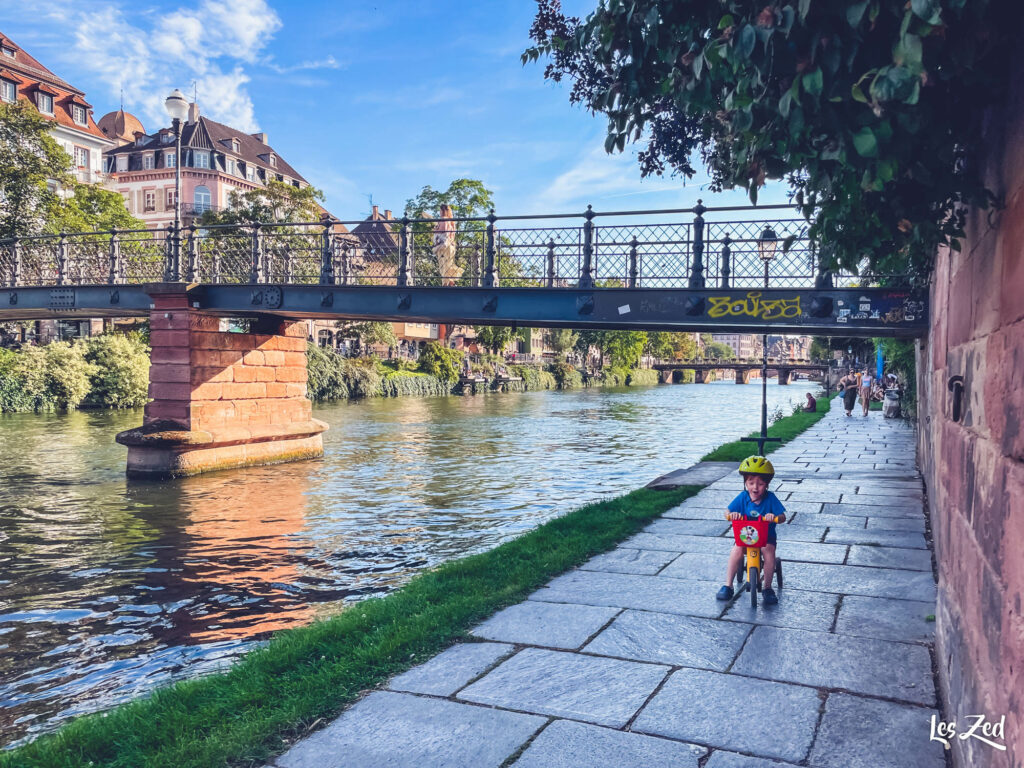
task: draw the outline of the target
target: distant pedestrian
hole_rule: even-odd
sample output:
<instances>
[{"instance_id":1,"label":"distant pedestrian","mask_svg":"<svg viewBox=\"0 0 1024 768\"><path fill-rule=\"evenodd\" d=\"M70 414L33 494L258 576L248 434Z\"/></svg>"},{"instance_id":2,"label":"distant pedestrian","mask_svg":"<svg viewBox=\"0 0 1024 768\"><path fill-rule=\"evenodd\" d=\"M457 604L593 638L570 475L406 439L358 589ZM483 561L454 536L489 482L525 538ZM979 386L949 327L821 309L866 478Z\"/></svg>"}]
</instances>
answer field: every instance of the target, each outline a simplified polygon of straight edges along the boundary
<instances>
[{"instance_id":1,"label":"distant pedestrian","mask_svg":"<svg viewBox=\"0 0 1024 768\"><path fill-rule=\"evenodd\" d=\"M860 397L863 408L863 416L866 417L869 415L869 408L871 400L872 388L872 377L868 369L862 371L859 383L859 389Z\"/></svg>"},{"instance_id":2,"label":"distant pedestrian","mask_svg":"<svg viewBox=\"0 0 1024 768\"><path fill-rule=\"evenodd\" d=\"M839 385L842 389L845 414L848 417L852 416L852 411L855 404L858 392L858 383L855 371L851 370L840 380Z\"/></svg>"}]
</instances>

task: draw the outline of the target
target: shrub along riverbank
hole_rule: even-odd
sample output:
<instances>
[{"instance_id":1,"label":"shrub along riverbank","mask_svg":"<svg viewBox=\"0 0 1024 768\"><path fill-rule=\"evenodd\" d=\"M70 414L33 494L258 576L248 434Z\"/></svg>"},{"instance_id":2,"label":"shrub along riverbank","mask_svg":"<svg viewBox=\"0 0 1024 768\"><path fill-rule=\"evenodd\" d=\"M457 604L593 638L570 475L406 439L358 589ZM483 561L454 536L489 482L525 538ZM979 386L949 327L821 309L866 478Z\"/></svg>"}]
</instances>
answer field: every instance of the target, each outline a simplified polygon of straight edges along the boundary
<instances>
[{"instance_id":1,"label":"shrub along riverbank","mask_svg":"<svg viewBox=\"0 0 1024 768\"><path fill-rule=\"evenodd\" d=\"M697 485L666 492L641 489L617 498L586 505L486 553L449 562L418 577L390 595L353 604L334 617L308 626L279 633L267 647L247 655L227 672L162 688L144 700L121 706L108 713L82 717L28 745L0 754L0 768L69 768L81 766L203 768L214 765L250 766L262 763L337 714L367 690L379 686L391 676L424 661L457 640L469 640L468 630L500 609L519 602L550 579L611 548L701 489ZM819 414L797 414L780 420L772 427L788 441L824 415L829 403L821 401ZM738 442L721 447L742 446L748 456L751 444Z\"/></svg>"}]
</instances>

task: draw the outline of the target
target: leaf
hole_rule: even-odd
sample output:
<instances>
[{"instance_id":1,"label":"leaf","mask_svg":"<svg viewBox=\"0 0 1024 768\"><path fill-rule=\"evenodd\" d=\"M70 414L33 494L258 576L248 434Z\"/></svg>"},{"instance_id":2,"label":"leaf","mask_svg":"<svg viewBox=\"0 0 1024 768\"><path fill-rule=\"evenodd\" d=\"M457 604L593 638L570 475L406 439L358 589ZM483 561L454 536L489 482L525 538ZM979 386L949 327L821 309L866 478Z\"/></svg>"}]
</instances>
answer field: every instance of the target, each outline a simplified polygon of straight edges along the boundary
<instances>
[{"instance_id":1,"label":"leaf","mask_svg":"<svg viewBox=\"0 0 1024 768\"><path fill-rule=\"evenodd\" d=\"M854 146L859 155L863 157L873 157L877 156L878 148L877 140L874 133L870 127L866 126L853 135L853 140Z\"/></svg>"},{"instance_id":2,"label":"leaf","mask_svg":"<svg viewBox=\"0 0 1024 768\"><path fill-rule=\"evenodd\" d=\"M692 68L695 78L700 79L704 65L704 57L703 52L695 56L692 66Z\"/></svg>"},{"instance_id":3,"label":"leaf","mask_svg":"<svg viewBox=\"0 0 1024 768\"><path fill-rule=\"evenodd\" d=\"M782 22L780 26L781 31L787 36L788 36L793 26L795 19L795 12L791 5L786 5L782 10Z\"/></svg>"},{"instance_id":4,"label":"leaf","mask_svg":"<svg viewBox=\"0 0 1024 768\"><path fill-rule=\"evenodd\" d=\"M751 25L747 24L741 28L736 45L737 54L743 59L748 59L753 51L756 41L756 34L754 29Z\"/></svg>"},{"instance_id":5,"label":"leaf","mask_svg":"<svg viewBox=\"0 0 1024 768\"><path fill-rule=\"evenodd\" d=\"M784 118L788 117L792 103L792 94L788 89L780 99L778 108L779 112Z\"/></svg>"},{"instance_id":6,"label":"leaf","mask_svg":"<svg viewBox=\"0 0 1024 768\"><path fill-rule=\"evenodd\" d=\"M911 0L911 9L915 15L930 24L937 24L940 19L940 4L939 0Z\"/></svg>"},{"instance_id":7,"label":"leaf","mask_svg":"<svg viewBox=\"0 0 1024 768\"><path fill-rule=\"evenodd\" d=\"M610 132L606 137L604 143L604 148L606 153L611 154L614 148L616 140L616 134Z\"/></svg>"},{"instance_id":8,"label":"leaf","mask_svg":"<svg viewBox=\"0 0 1024 768\"><path fill-rule=\"evenodd\" d=\"M806 91L813 96L820 96L823 88L823 75L820 68L815 68L814 70L803 75L802 80L803 86Z\"/></svg>"},{"instance_id":9,"label":"leaf","mask_svg":"<svg viewBox=\"0 0 1024 768\"><path fill-rule=\"evenodd\" d=\"M859 26L862 20L870 0L861 0L861 2L857 2L847 7L846 11L846 15L848 23L851 27L855 28Z\"/></svg>"},{"instance_id":10,"label":"leaf","mask_svg":"<svg viewBox=\"0 0 1024 768\"><path fill-rule=\"evenodd\" d=\"M720 31L734 25L734 19L732 15L726 13L721 19L718 25L718 30Z\"/></svg>"},{"instance_id":11,"label":"leaf","mask_svg":"<svg viewBox=\"0 0 1024 768\"><path fill-rule=\"evenodd\" d=\"M854 84L851 89L852 98L856 101L863 103L868 103L868 99L864 94L859 84Z\"/></svg>"},{"instance_id":12,"label":"leaf","mask_svg":"<svg viewBox=\"0 0 1024 768\"><path fill-rule=\"evenodd\" d=\"M809 12L811 0L799 0L798 8L801 19L806 19L808 12Z\"/></svg>"}]
</instances>

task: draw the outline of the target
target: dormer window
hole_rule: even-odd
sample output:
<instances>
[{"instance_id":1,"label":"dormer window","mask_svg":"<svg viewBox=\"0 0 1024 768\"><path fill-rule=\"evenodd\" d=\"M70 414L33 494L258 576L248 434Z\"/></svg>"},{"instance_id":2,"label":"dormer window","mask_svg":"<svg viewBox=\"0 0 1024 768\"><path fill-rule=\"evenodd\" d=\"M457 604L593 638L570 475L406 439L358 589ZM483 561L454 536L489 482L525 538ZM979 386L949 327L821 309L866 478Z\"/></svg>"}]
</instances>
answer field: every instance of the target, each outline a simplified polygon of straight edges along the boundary
<instances>
[{"instance_id":1,"label":"dormer window","mask_svg":"<svg viewBox=\"0 0 1024 768\"><path fill-rule=\"evenodd\" d=\"M272 167L276 167L276 155L270 153L269 158L269 162Z\"/></svg>"},{"instance_id":2,"label":"dormer window","mask_svg":"<svg viewBox=\"0 0 1024 768\"><path fill-rule=\"evenodd\" d=\"M236 175L236 161L232 158L226 158L225 163L226 168L226 172L231 175Z\"/></svg>"},{"instance_id":3,"label":"dormer window","mask_svg":"<svg viewBox=\"0 0 1024 768\"><path fill-rule=\"evenodd\" d=\"M154 168L154 157L152 153L148 153L143 156L143 170L150 170Z\"/></svg>"},{"instance_id":4,"label":"dormer window","mask_svg":"<svg viewBox=\"0 0 1024 768\"><path fill-rule=\"evenodd\" d=\"M87 112L85 108L76 104L72 104L72 116L75 123L82 126L88 126L87 116Z\"/></svg>"},{"instance_id":5,"label":"dormer window","mask_svg":"<svg viewBox=\"0 0 1024 768\"><path fill-rule=\"evenodd\" d=\"M116 168L117 172L126 172L128 169L128 156L123 154L116 156Z\"/></svg>"},{"instance_id":6,"label":"dormer window","mask_svg":"<svg viewBox=\"0 0 1024 768\"><path fill-rule=\"evenodd\" d=\"M255 167L251 164L247 164L246 169L245 175L247 180L251 181L255 181L256 177L256 171Z\"/></svg>"},{"instance_id":7,"label":"dormer window","mask_svg":"<svg viewBox=\"0 0 1024 768\"><path fill-rule=\"evenodd\" d=\"M0 79L0 99L9 103L14 103L17 98L17 91L16 84L13 82L8 80Z\"/></svg>"},{"instance_id":8,"label":"dormer window","mask_svg":"<svg viewBox=\"0 0 1024 768\"><path fill-rule=\"evenodd\" d=\"M161 137L162 143L171 143L173 140L173 135L170 133L163 133Z\"/></svg>"},{"instance_id":9,"label":"dormer window","mask_svg":"<svg viewBox=\"0 0 1024 768\"><path fill-rule=\"evenodd\" d=\"M238 140L239 139L232 139L232 151L236 153L240 152L240 144Z\"/></svg>"},{"instance_id":10,"label":"dormer window","mask_svg":"<svg viewBox=\"0 0 1024 768\"><path fill-rule=\"evenodd\" d=\"M135 143L138 147L144 145L147 141L147 136L143 135L140 135L136 137Z\"/></svg>"},{"instance_id":11,"label":"dormer window","mask_svg":"<svg viewBox=\"0 0 1024 768\"><path fill-rule=\"evenodd\" d=\"M53 96L49 94L39 91L36 95L36 104L39 111L44 114L53 115Z\"/></svg>"},{"instance_id":12,"label":"dormer window","mask_svg":"<svg viewBox=\"0 0 1024 768\"><path fill-rule=\"evenodd\" d=\"M9 58L15 58L16 52L14 49L4 46L2 50L3 55Z\"/></svg>"},{"instance_id":13,"label":"dormer window","mask_svg":"<svg viewBox=\"0 0 1024 768\"><path fill-rule=\"evenodd\" d=\"M202 151L195 151L193 157L193 167L197 168L206 169L210 168L210 157L208 152Z\"/></svg>"}]
</instances>

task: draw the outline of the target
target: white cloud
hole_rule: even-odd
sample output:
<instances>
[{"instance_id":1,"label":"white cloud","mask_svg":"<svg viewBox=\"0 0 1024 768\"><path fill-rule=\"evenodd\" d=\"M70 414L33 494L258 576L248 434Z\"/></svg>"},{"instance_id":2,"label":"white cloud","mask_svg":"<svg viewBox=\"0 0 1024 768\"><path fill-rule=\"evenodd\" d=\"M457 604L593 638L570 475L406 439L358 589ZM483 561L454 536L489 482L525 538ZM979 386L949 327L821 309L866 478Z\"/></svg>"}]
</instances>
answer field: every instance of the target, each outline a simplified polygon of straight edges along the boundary
<instances>
[{"instance_id":1,"label":"white cloud","mask_svg":"<svg viewBox=\"0 0 1024 768\"><path fill-rule=\"evenodd\" d=\"M118 98L123 88L125 107L139 116L150 132L170 122L162 105L167 94L177 86L191 99L194 87L203 114L247 132L258 131L254 105L245 85L250 81L244 67L259 62L282 21L264 0L202 0L193 7L183 7L167 15L142 14L128 18L121 4L115 0L85 5L64 0L43 2L45 16L62 19L62 29L74 29L74 47L69 53L76 67L93 71L108 86L109 96Z\"/></svg>"},{"instance_id":2,"label":"white cloud","mask_svg":"<svg viewBox=\"0 0 1024 768\"><path fill-rule=\"evenodd\" d=\"M276 72L280 74L287 74L299 71L322 69L341 69L343 65L335 59L333 55L328 55L325 59L317 61L307 61L297 64L289 66L282 66L271 62L267 65Z\"/></svg>"}]
</instances>

